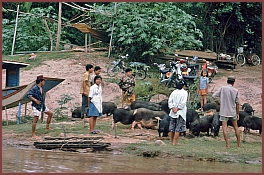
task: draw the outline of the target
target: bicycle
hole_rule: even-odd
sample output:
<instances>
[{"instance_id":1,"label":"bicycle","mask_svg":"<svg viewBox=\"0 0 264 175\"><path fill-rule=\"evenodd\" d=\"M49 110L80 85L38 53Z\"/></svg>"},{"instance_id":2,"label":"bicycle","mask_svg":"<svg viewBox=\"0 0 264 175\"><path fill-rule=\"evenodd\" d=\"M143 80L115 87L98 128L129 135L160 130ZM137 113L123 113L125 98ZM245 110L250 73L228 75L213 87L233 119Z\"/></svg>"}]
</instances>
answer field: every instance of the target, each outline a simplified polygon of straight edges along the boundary
<instances>
[{"instance_id":1,"label":"bicycle","mask_svg":"<svg viewBox=\"0 0 264 175\"><path fill-rule=\"evenodd\" d=\"M114 75L122 70L122 73L124 73L126 68L130 67L132 69L133 75L136 79L142 80L146 78L149 66L148 67L145 63L137 62L130 62L128 63L128 67L126 66L124 61L127 57L128 59L128 54L127 54L124 56L119 55L119 59L115 61L114 61L108 66L107 71L107 72L110 76L114 76Z\"/></svg>"},{"instance_id":2,"label":"bicycle","mask_svg":"<svg viewBox=\"0 0 264 175\"><path fill-rule=\"evenodd\" d=\"M238 47L237 50L238 53L236 57L236 63L241 66L242 66L247 62L248 64L252 64L256 66L260 64L260 59L258 55L254 53L252 53L252 48L248 49L251 51L247 52L244 52L243 48L245 47L246 49L247 45L243 45L243 47Z\"/></svg>"}]
</instances>

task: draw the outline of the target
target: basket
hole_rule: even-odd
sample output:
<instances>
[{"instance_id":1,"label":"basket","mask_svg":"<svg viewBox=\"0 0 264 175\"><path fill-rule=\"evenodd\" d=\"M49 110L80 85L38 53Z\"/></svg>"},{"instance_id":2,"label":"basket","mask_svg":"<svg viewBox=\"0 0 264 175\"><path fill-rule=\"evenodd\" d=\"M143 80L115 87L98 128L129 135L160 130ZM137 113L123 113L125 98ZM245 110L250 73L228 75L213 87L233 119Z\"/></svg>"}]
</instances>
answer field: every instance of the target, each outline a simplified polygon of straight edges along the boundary
<instances>
[{"instance_id":1,"label":"basket","mask_svg":"<svg viewBox=\"0 0 264 175\"><path fill-rule=\"evenodd\" d=\"M243 53L243 47L238 47L237 50L238 53Z\"/></svg>"}]
</instances>

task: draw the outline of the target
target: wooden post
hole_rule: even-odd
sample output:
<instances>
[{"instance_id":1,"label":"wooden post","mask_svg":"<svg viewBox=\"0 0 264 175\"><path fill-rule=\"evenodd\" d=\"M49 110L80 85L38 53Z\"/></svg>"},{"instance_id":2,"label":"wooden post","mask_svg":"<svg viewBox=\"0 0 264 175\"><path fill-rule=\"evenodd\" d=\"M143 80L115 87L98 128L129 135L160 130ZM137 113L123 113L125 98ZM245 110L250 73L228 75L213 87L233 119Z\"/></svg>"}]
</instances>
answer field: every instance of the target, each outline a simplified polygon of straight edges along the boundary
<instances>
[{"instance_id":1,"label":"wooden post","mask_svg":"<svg viewBox=\"0 0 264 175\"><path fill-rule=\"evenodd\" d=\"M6 123L8 126L8 118L6 106L5 107L6 119Z\"/></svg>"},{"instance_id":2,"label":"wooden post","mask_svg":"<svg viewBox=\"0 0 264 175\"><path fill-rule=\"evenodd\" d=\"M85 53L87 53L87 33L85 33Z\"/></svg>"},{"instance_id":3,"label":"wooden post","mask_svg":"<svg viewBox=\"0 0 264 175\"><path fill-rule=\"evenodd\" d=\"M16 21L14 34L12 48L11 55L15 54L14 53L14 49L16 34L18 22L19 9L19 5L18 4L17 11Z\"/></svg>"},{"instance_id":4,"label":"wooden post","mask_svg":"<svg viewBox=\"0 0 264 175\"><path fill-rule=\"evenodd\" d=\"M27 103L25 103L25 112L24 116L26 116L27 110Z\"/></svg>"},{"instance_id":5,"label":"wooden post","mask_svg":"<svg viewBox=\"0 0 264 175\"><path fill-rule=\"evenodd\" d=\"M90 48L91 40L91 34L89 32L89 46L88 44L89 48L89 52L90 52Z\"/></svg>"},{"instance_id":6,"label":"wooden post","mask_svg":"<svg viewBox=\"0 0 264 175\"><path fill-rule=\"evenodd\" d=\"M21 115L21 104L22 106L21 102L19 102L18 109L17 118L18 116L17 124L20 124L21 118L20 119Z\"/></svg>"},{"instance_id":7,"label":"wooden post","mask_svg":"<svg viewBox=\"0 0 264 175\"><path fill-rule=\"evenodd\" d=\"M59 6L58 19L58 27L57 36L56 51L59 51L60 38L61 30L61 20L62 6L62 2L59 2Z\"/></svg>"}]
</instances>

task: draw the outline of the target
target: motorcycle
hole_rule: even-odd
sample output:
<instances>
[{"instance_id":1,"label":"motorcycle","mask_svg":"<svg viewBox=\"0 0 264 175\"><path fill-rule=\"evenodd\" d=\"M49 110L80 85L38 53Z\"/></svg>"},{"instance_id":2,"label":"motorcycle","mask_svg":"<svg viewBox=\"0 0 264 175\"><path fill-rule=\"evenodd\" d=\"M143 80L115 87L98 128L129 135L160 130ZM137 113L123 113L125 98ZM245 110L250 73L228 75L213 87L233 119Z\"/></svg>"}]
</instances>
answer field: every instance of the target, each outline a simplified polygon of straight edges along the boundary
<instances>
[{"instance_id":1,"label":"motorcycle","mask_svg":"<svg viewBox=\"0 0 264 175\"><path fill-rule=\"evenodd\" d=\"M129 62L127 67L126 65L125 67L125 62L124 60L128 58L129 55L127 53L125 56L119 55L119 59L118 59L110 64L107 69L107 73L111 76L113 76L117 73L121 71L123 73L124 73L126 68L128 68L128 67L132 69L133 75L136 79L138 79L142 80L146 78L149 66L148 67L145 63L137 62Z\"/></svg>"},{"instance_id":2,"label":"motorcycle","mask_svg":"<svg viewBox=\"0 0 264 175\"><path fill-rule=\"evenodd\" d=\"M165 64L161 64L153 63L155 65L159 68L160 72L160 79L162 80L166 79L170 77L172 72L170 71L172 71L171 68L167 68Z\"/></svg>"},{"instance_id":3,"label":"motorcycle","mask_svg":"<svg viewBox=\"0 0 264 175\"><path fill-rule=\"evenodd\" d=\"M160 80L160 85L163 84L164 84L169 88L175 88L178 81L184 79L182 80L186 81L188 86L189 86L189 84L193 83L195 78L197 78L197 76L191 76L187 74L189 74L191 70L189 67L189 70L186 64L185 65L185 60L181 59L177 59L179 60L175 62L175 61L170 62L170 67L171 73L169 77L167 79L166 77L166 73L168 73L168 69L165 69L163 65L163 69L161 71L162 77L165 77ZM160 67L162 67L161 65ZM165 71L162 71L163 70Z\"/></svg>"}]
</instances>

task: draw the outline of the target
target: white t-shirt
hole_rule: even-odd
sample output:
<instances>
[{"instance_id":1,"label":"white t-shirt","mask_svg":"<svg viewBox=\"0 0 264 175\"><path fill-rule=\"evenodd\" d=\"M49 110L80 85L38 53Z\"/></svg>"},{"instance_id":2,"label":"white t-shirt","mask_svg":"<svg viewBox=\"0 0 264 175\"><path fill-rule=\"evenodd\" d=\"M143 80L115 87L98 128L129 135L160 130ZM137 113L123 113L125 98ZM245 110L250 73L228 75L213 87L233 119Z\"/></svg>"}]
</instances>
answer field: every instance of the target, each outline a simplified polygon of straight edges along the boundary
<instances>
[{"instance_id":1,"label":"white t-shirt","mask_svg":"<svg viewBox=\"0 0 264 175\"><path fill-rule=\"evenodd\" d=\"M170 96L168 102L169 109L171 109L169 115L170 116L173 118L178 118L180 114L185 121L186 121L186 117L187 107L186 105L188 96L188 92L186 90L182 89L181 90L177 89L173 91ZM176 112L178 113L174 113L171 108L174 108L173 107L178 108L180 109Z\"/></svg>"},{"instance_id":2,"label":"white t-shirt","mask_svg":"<svg viewBox=\"0 0 264 175\"><path fill-rule=\"evenodd\" d=\"M94 104L97 109L99 113L102 113L102 89L100 85L99 86L96 84L95 84L91 86L91 88L90 86L89 97L93 98L91 100L91 102Z\"/></svg>"}]
</instances>

